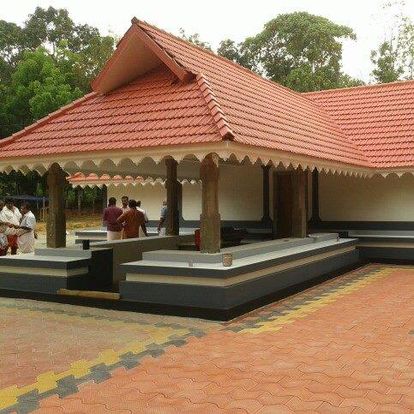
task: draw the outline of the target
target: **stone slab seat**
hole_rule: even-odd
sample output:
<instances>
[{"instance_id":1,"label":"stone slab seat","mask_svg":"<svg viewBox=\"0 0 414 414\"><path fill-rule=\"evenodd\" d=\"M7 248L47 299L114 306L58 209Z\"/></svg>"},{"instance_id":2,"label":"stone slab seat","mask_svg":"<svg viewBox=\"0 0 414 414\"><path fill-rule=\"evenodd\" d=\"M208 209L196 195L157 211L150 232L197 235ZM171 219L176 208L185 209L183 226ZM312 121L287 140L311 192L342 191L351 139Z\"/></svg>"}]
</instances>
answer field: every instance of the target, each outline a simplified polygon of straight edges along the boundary
<instances>
[{"instance_id":1,"label":"stone slab seat","mask_svg":"<svg viewBox=\"0 0 414 414\"><path fill-rule=\"evenodd\" d=\"M373 262L399 263L408 264L414 263L414 231L392 230L352 230L347 233L353 236L358 237L359 241L358 246L361 258Z\"/></svg>"},{"instance_id":2,"label":"stone slab seat","mask_svg":"<svg viewBox=\"0 0 414 414\"><path fill-rule=\"evenodd\" d=\"M185 261L187 264L190 260L194 263L212 263L222 264L222 257L224 253L231 253L233 256L233 260L241 259L246 257L275 252L292 248L329 240L336 241L338 237L338 233L322 233L310 235L306 238L287 238L239 246L235 246L221 249L221 253L208 254L204 254L197 251L188 251L184 253L181 251L173 251L161 250L143 253L143 260L149 261L174 262Z\"/></svg>"},{"instance_id":3,"label":"stone slab seat","mask_svg":"<svg viewBox=\"0 0 414 414\"><path fill-rule=\"evenodd\" d=\"M331 272L359 263L359 257L356 239L339 239L335 237L315 242L312 238L304 239L290 239L285 248L278 248L283 241L278 240L270 242L257 243L254 250L255 254L247 254L249 246L239 246L227 249L236 256L231 267L224 267L221 262L191 262L190 257L194 257L193 252L179 252L174 261L143 260L138 262L126 263L121 266L125 274L126 280L120 284L121 300L137 302L211 309L225 311L277 293L283 290L309 281ZM237 256L239 251L245 253ZM269 251L271 244L274 250ZM262 253L257 252L262 247ZM157 257L149 253L152 258Z\"/></svg>"},{"instance_id":4,"label":"stone slab seat","mask_svg":"<svg viewBox=\"0 0 414 414\"><path fill-rule=\"evenodd\" d=\"M0 289L6 290L25 291L40 293L55 293L60 289L109 288L112 284L112 273L105 273L105 262L112 266L111 249L100 249L93 251L85 251L78 249L62 248L60 249L36 249L35 253L22 255L0 257Z\"/></svg>"},{"instance_id":5,"label":"stone slab seat","mask_svg":"<svg viewBox=\"0 0 414 414\"><path fill-rule=\"evenodd\" d=\"M59 288L70 288L74 286L81 286L82 279L86 278L89 272L90 258L74 257L69 256L65 257L52 255L44 256L33 254L28 254L24 255L0 257L0 289L9 290L26 291L42 293L56 293Z\"/></svg>"}]
</instances>

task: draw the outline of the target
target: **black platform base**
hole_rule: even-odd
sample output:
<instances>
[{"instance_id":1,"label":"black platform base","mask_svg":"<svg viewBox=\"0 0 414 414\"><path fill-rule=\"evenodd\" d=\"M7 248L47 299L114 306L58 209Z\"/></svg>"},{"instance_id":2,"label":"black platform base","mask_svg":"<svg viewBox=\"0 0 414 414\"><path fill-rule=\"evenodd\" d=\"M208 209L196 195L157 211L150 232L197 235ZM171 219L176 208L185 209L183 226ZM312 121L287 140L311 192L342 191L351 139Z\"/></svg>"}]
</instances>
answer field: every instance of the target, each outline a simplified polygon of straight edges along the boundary
<instances>
[{"instance_id":1,"label":"black platform base","mask_svg":"<svg viewBox=\"0 0 414 414\"><path fill-rule=\"evenodd\" d=\"M268 295L229 309L216 309L160 304L154 303L150 304L124 300L113 300L81 297L77 296L66 296L54 294L45 294L25 291L3 290L0 289L0 297L26 299L66 304L88 307L114 310L138 312L143 313L189 317L219 321L228 321L253 310L271 303L280 300L326 281L332 279L366 264L366 262L360 261L353 264L284 289L278 291Z\"/></svg>"}]
</instances>

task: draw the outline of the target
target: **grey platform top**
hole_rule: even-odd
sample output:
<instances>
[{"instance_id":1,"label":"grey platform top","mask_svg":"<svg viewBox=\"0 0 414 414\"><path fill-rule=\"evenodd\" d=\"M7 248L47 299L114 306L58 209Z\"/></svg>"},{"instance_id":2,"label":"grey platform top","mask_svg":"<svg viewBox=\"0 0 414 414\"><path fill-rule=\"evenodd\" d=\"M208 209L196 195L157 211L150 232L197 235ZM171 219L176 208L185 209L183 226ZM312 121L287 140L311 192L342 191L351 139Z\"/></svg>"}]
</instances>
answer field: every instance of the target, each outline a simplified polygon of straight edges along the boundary
<instances>
[{"instance_id":1,"label":"grey platform top","mask_svg":"<svg viewBox=\"0 0 414 414\"><path fill-rule=\"evenodd\" d=\"M241 246L224 249L219 253L211 255L205 254L199 252L177 251L160 250L158 251L145 253L143 260L134 262L126 263L122 265L124 271L129 272L139 271L144 272L146 268L177 268L210 269L226 271L262 262L289 257L290 256L327 248L343 248L356 243L357 239L341 239L331 237L329 240L315 241L311 238L301 239L287 239L270 241L247 246ZM233 263L231 267L224 267L222 263L223 253L230 252L233 254Z\"/></svg>"},{"instance_id":2,"label":"grey platform top","mask_svg":"<svg viewBox=\"0 0 414 414\"><path fill-rule=\"evenodd\" d=\"M414 231L394 230L352 230L348 232L349 237L366 238L388 238L409 239L414 239Z\"/></svg>"}]
</instances>

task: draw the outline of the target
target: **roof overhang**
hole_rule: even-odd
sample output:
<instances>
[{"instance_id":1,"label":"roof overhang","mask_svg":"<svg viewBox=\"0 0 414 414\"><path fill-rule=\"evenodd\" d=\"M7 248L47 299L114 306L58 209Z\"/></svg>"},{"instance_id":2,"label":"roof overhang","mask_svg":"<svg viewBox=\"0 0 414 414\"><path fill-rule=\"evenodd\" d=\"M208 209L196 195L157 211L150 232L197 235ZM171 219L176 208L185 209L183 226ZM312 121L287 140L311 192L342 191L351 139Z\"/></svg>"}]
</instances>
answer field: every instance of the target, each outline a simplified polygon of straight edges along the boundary
<instances>
[{"instance_id":1,"label":"roof overhang","mask_svg":"<svg viewBox=\"0 0 414 414\"><path fill-rule=\"evenodd\" d=\"M223 162L259 164L266 165L270 164L277 168L287 168L310 170L316 169L321 172L363 177L368 177L377 174L387 175L394 173L401 175L405 173L414 173L414 168L402 171L386 170L379 170L315 158L297 154L244 145L231 141L221 141L212 143L143 148L139 150L94 152L88 153L75 153L56 155L45 157L34 157L0 160L0 171L10 172L14 170L23 172L34 171L44 174L53 163L57 163L70 175L78 172L102 174L138 177L163 177L165 172L162 161L167 158L174 158L184 169L187 164L192 171L183 172L182 177L199 178L194 173L194 165L201 161L210 153L216 153Z\"/></svg>"}]
</instances>

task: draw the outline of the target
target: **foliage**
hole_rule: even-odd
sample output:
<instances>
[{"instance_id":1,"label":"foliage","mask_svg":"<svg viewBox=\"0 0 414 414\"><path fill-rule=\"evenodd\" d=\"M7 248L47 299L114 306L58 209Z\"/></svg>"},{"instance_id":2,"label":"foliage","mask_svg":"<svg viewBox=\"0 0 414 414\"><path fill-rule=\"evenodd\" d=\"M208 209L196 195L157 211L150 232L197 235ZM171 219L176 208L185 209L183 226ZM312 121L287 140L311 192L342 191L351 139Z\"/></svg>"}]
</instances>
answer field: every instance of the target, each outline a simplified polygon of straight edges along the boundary
<instances>
[{"instance_id":1,"label":"foliage","mask_svg":"<svg viewBox=\"0 0 414 414\"><path fill-rule=\"evenodd\" d=\"M83 24L75 24L66 9L45 8L38 7L21 26L0 19L0 138L7 136L23 128L53 111L90 91L90 82L95 77L114 50L115 40L113 36L102 36L96 28ZM14 172L9 175L0 174L0 195L28 194L41 195L45 190L45 180L33 172L25 176L20 173ZM68 194L73 193L74 189L68 188ZM87 202L93 197L88 195Z\"/></svg>"},{"instance_id":2,"label":"foliage","mask_svg":"<svg viewBox=\"0 0 414 414\"><path fill-rule=\"evenodd\" d=\"M29 124L77 98L81 96L83 92L78 88L73 88L66 82L65 77L58 68L53 58L43 49L40 48L33 52L25 52L22 59L17 65L12 77L11 83L7 89L8 96L3 109L7 113L3 117L8 117L9 123L4 128L4 132L8 134Z\"/></svg>"},{"instance_id":3,"label":"foliage","mask_svg":"<svg viewBox=\"0 0 414 414\"><path fill-rule=\"evenodd\" d=\"M374 69L372 71L372 75L375 81L379 83L386 83L390 82L397 81L403 73L403 68L399 61L398 56L391 41L384 41L379 47L377 51L371 51L371 60L374 65Z\"/></svg>"},{"instance_id":4,"label":"foliage","mask_svg":"<svg viewBox=\"0 0 414 414\"><path fill-rule=\"evenodd\" d=\"M187 35L184 29L180 27L180 30L179 28L180 36L182 39L194 44L195 45L211 51L212 49L210 43L201 40L200 37L199 33L195 33L190 35Z\"/></svg>"},{"instance_id":5,"label":"foliage","mask_svg":"<svg viewBox=\"0 0 414 414\"><path fill-rule=\"evenodd\" d=\"M70 17L67 10L50 7L46 9L37 7L34 13L30 15L22 27L4 20L0 21L0 138L19 130L89 91L91 81L97 74L114 50L115 39L111 36L101 36L97 29L88 25L76 25Z\"/></svg>"},{"instance_id":6,"label":"foliage","mask_svg":"<svg viewBox=\"0 0 414 414\"><path fill-rule=\"evenodd\" d=\"M351 28L336 24L325 18L304 12L295 12L293 13L280 15L265 24L263 31L237 45L232 41L228 39L221 42L218 53L281 84L299 91L309 91L339 87L343 86L344 79L341 71L342 49L342 41L348 39L355 39L355 35Z\"/></svg>"},{"instance_id":7,"label":"foliage","mask_svg":"<svg viewBox=\"0 0 414 414\"><path fill-rule=\"evenodd\" d=\"M371 52L371 60L374 66L371 74L375 81L381 83L386 83L406 79L414 79L414 24L412 20L406 16L404 10L405 4L402 0L392 3L386 3L383 8L383 12L391 12L393 16L388 33L385 40L381 43L377 49Z\"/></svg>"}]
</instances>

